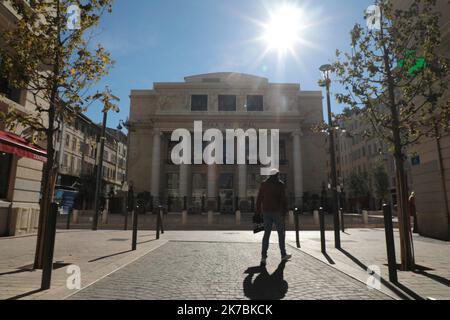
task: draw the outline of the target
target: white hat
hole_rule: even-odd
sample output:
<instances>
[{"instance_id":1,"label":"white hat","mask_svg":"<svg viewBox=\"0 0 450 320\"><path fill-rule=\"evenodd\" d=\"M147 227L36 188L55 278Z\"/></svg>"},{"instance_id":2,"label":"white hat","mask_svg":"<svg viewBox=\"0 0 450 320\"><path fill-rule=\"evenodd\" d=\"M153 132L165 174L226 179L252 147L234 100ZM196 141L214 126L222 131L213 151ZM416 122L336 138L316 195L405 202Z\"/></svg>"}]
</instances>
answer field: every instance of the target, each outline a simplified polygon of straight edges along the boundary
<instances>
[{"instance_id":1,"label":"white hat","mask_svg":"<svg viewBox=\"0 0 450 320\"><path fill-rule=\"evenodd\" d=\"M280 173L278 169L274 168L270 170L270 176L274 176Z\"/></svg>"}]
</instances>

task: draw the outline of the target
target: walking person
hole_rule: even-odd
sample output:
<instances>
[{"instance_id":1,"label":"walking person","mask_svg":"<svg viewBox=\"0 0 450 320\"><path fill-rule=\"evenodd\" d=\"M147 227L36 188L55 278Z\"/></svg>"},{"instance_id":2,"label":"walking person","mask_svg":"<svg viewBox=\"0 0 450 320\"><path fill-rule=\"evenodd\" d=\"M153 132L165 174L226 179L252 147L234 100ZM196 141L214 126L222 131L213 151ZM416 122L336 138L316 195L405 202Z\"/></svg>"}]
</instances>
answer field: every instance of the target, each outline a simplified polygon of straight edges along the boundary
<instances>
[{"instance_id":1,"label":"walking person","mask_svg":"<svg viewBox=\"0 0 450 320\"><path fill-rule=\"evenodd\" d=\"M414 218L413 219L413 233L418 233L418 227L417 214L415 200L415 192L413 191L410 196L408 200L409 200L409 205L410 217Z\"/></svg>"},{"instance_id":2,"label":"walking person","mask_svg":"<svg viewBox=\"0 0 450 320\"><path fill-rule=\"evenodd\" d=\"M287 207L285 185L280 179L280 172L276 169L272 169L269 178L261 184L257 198L256 209L256 215L263 218L264 224L264 235L262 245L262 254L261 265L265 266L267 262L267 255L269 246L269 242L273 225L275 224L278 235L282 261L288 261L292 256L286 253L285 236L285 219L287 212Z\"/></svg>"}]
</instances>

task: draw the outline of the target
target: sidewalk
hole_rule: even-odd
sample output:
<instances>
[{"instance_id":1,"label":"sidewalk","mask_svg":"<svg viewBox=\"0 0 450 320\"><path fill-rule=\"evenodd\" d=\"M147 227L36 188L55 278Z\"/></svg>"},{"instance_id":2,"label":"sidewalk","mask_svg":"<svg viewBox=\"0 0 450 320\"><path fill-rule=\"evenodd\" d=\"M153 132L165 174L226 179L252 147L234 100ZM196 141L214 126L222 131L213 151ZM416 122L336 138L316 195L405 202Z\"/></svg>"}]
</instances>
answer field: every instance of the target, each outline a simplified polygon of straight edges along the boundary
<instances>
[{"instance_id":1,"label":"sidewalk","mask_svg":"<svg viewBox=\"0 0 450 320\"><path fill-rule=\"evenodd\" d=\"M168 278L179 276L187 281L189 275L183 278L181 269L199 262L196 256L202 248L211 248L211 254L204 259L211 259L218 250L222 253L223 259L220 268L214 267L222 273L219 279L210 278L211 282L224 282L234 290L224 290L220 298L235 297L242 291L242 281L245 276L239 273L239 279L229 276L236 272L233 268L258 264L259 244L263 234L254 235L246 231L168 231L159 240L155 240L155 233L151 231L139 231L138 250L131 252L131 231L100 231L96 232L78 230L57 232L55 255L55 262L61 263L62 267L53 272L52 289L39 293L41 271L32 272L21 269L32 263L34 255L36 236L0 239L0 289L0 299L63 299L68 297L77 298L76 292L66 288L66 264L74 264L80 266L82 273L82 288L90 287L80 292L79 299L97 286L109 286L109 280L118 277L127 283L126 270L141 270L144 283L153 283L151 270L165 270ZM288 232L287 239L296 260L287 265L285 275L289 285L288 298L346 299L344 298L376 299L382 297L375 294L369 295L360 289L368 290L365 284L368 276L365 270L366 266L375 265L380 267L383 279L388 279L385 250L384 231L380 229L349 229L346 234L341 234L343 251L333 249L333 232L327 232L328 246L328 259L321 254L319 232L307 231L300 233L302 249L295 249L295 233ZM450 243L442 242L415 236L416 263L429 269L419 273L399 272L399 280L402 285L401 290L383 281L382 292L393 298L422 298L450 299ZM272 237L270 263L275 265L279 258L277 254L276 232ZM327 286L338 285L342 294L326 295ZM173 260L184 258L176 264L155 257L170 256L172 251ZM245 250L238 250L239 246L244 246L250 253L238 258L235 254ZM142 295L134 298L151 298L145 288L141 287ZM296 282L302 272L308 275L304 282ZM309 271L317 268L324 271L318 275ZM168 264L174 265L175 269L165 269ZM308 293L307 289L312 286L317 289ZM215 297L209 292L203 297ZM328 274L331 278L325 279L323 273ZM334 285L332 279L341 279ZM178 286L188 285L178 281ZM146 272L142 271L142 265L146 266ZM356 288L346 292L345 288ZM397 262L400 254L397 249ZM398 233L395 238L398 244Z\"/></svg>"},{"instance_id":2,"label":"sidewalk","mask_svg":"<svg viewBox=\"0 0 450 320\"><path fill-rule=\"evenodd\" d=\"M404 272L398 271L399 286L394 286L389 283L385 236L384 229L348 229L345 233L341 233L341 250L334 249L334 232L327 232L327 257L320 252L320 237L318 233L314 234L310 233L300 235L301 239L301 250L324 262L329 263L335 268L344 272L361 281L366 282L368 275L366 271L368 266L376 266L381 269L382 291L402 299L408 298L417 299L441 299L450 300L450 243L414 235L415 261L419 270L412 272ZM395 239L397 263L400 263L399 233L395 231ZM295 236L292 232L288 236L291 243L295 246Z\"/></svg>"}]
</instances>

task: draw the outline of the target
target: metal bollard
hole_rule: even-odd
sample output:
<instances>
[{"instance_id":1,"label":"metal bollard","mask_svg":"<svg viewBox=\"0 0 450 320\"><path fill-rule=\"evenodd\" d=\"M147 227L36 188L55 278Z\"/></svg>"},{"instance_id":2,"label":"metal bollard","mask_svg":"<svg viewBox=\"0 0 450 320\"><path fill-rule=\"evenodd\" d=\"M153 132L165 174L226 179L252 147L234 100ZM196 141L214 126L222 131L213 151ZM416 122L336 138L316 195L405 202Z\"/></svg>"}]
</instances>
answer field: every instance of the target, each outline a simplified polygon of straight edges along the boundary
<instances>
[{"instance_id":1,"label":"metal bollard","mask_svg":"<svg viewBox=\"0 0 450 320\"><path fill-rule=\"evenodd\" d=\"M138 218L139 212L138 214L138 209L136 209L132 212L133 219L133 223L132 242L132 249L134 252L137 248L137 241L138 223Z\"/></svg>"},{"instance_id":2,"label":"metal bollard","mask_svg":"<svg viewBox=\"0 0 450 320\"><path fill-rule=\"evenodd\" d=\"M67 217L66 225L66 229L69 230L70 230L70 226L72 217L72 211L73 210L69 209Z\"/></svg>"},{"instance_id":3,"label":"metal bollard","mask_svg":"<svg viewBox=\"0 0 450 320\"><path fill-rule=\"evenodd\" d=\"M392 214L391 207L385 203L383 206L384 220L387 251L388 264L389 268L389 278L390 282L396 283L398 282L397 271L396 258L395 249L394 236L392 220Z\"/></svg>"},{"instance_id":4,"label":"metal bollard","mask_svg":"<svg viewBox=\"0 0 450 320\"><path fill-rule=\"evenodd\" d=\"M162 206L159 206L158 209L157 219L156 234L156 238L159 239L160 239L160 234L164 234L164 232L162 220L163 212L164 210Z\"/></svg>"},{"instance_id":5,"label":"metal bollard","mask_svg":"<svg viewBox=\"0 0 450 320\"><path fill-rule=\"evenodd\" d=\"M300 210L297 208L295 208L294 213L295 230L296 234L296 242L297 248L301 248L300 242L299 231L299 218Z\"/></svg>"},{"instance_id":6,"label":"metal bollard","mask_svg":"<svg viewBox=\"0 0 450 320\"><path fill-rule=\"evenodd\" d=\"M320 231L321 245L321 251L322 253L326 253L326 247L325 228L325 222L324 209L321 207L319 210Z\"/></svg>"},{"instance_id":7,"label":"metal bollard","mask_svg":"<svg viewBox=\"0 0 450 320\"><path fill-rule=\"evenodd\" d=\"M344 209L342 208L341 207L340 212L341 228L342 232L345 232L344 214Z\"/></svg>"},{"instance_id":8,"label":"metal bollard","mask_svg":"<svg viewBox=\"0 0 450 320\"><path fill-rule=\"evenodd\" d=\"M160 226L161 234L164 234L164 225L163 220L164 214L168 214L167 213L163 206L162 209L160 212Z\"/></svg>"},{"instance_id":9,"label":"metal bollard","mask_svg":"<svg viewBox=\"0 0 450 320\"><path fill-rule=\"evenodd\" d=\"M58 210L58 206L56 203L52 203L50 207L50 211L48 215L47 226L45 236L43 258L43 268L41 284L41 290L46 290L50 289L51 285L51 281L53 266L54 249L55 243L56 227L56 223Z\"/></svg>"},{"instance_id":10,"label":"metal bollard","mask_svg":"<svg viewBox=\"0 0 450 320\"><path fill-rule=\"evenodd\" d=\"M129 213L127 208L126 207L125 205L124 212L124 219L125 217L124 224L124 229L125 231L128 230L128 219Z\"/></svg>"}]
</instances>

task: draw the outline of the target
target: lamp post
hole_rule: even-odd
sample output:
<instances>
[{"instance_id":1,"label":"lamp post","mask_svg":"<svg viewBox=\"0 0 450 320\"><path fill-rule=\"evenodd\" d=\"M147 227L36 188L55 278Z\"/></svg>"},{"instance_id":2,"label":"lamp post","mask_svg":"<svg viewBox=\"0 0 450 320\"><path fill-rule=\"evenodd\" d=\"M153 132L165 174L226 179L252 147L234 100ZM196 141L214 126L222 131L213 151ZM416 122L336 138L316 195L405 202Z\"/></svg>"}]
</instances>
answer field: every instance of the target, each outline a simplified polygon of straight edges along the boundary
<instances>
[{"instance_id":1,"label":"lamp post","mask_svg":"<svg viewBox=\"0 0 450 320\"><path fill-rule=\"evenodd\" d=\"M124 181L121 188L123 196L122 197L123 201L122 205L122 209L124 213L125 219L124 226L124 230L128 230L128 203L127 205L129 187L127 181Z\"/></svg>"},{"instance_id":2,"label":"lamp post","mask_svg":"<svg viewBox=\"0 0 450 320\"><path fill-rule=\"evenodd\" d=\"M323 77L323 82L326 88L327 96L328 125L329 135L330 167L331 165L331 182L332 204L332 211L334 219L335 247L335 248L339 249L341 248L339 218L338 205L337 175L336 168L335 145L335 141L333 121L332 117L331 108L330 88L331 80L330 76L333 69L331 65L327 64L320 67Z\"/></svg>"},{"instance_id":3,"label":"lamp post","mask_svg":"<svg viewBox=\"0 0 450 320\"><path fill-rule=\"evenodd\" d=\"M103 117L102 130L100 140L100 151L97 155L98 160L96 176L96 185L94 201L95 210L94 215L92 230L95 231L98 229L98 221L100 206L100 196L101 182L103 171L103 159L105 144L106 136L107 114L106 109L103 113Z\"/></svg>"}]
</instances>

